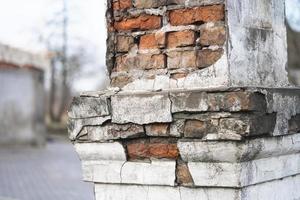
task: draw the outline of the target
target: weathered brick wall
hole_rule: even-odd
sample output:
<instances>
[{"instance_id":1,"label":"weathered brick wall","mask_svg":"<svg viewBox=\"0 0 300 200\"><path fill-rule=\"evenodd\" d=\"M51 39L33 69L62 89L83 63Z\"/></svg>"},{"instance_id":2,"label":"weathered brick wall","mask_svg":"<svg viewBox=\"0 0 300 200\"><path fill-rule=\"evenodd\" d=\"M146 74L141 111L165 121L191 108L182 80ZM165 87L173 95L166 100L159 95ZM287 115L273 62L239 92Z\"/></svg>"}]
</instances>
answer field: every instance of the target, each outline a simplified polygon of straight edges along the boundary
<instances>
[{"instance_id":1,"label":"weathered brick wall","mask_svg":"<svg viewBox=\"0 0 300 200\"><path fill-rule=\"evenodd\" d=\"M108 24L108 67L110 71L111 84L120 88L111 87L108 91L87 93L75 98L69 112L69 134L82 161L84 180L95 183L95 195L97 200L142 200L196 200L250 200L283 199L292 200L300 198L300 192L296 189L300 184L300 117L300 90L295 88L271 89L266 87L280 87L288 85L285 67L286 61L286 36L284 21L284 2L280 0L226 0L109 0L107 16Z\"/></svg>"},{"instance_id":2,"label":"weathered brick wall","mask_svg":"<svg viewBox=\"0 0 300 200\"><path fill-rule=\"evenodd\" d=\"M84 181L95 182L97 200L123 199L176 200L193 200L203 196L204 200L217 200L221 199L232 200L265 200L270 196L275 200L280 194L272 187L284 187L286 191L297 185L299 181L300 141L300 90L287 89L279 90L238 88L224 91L219 90L201 91L178 91L138 93L111 92L101 93L87 93L75 98L69 113L69 128L70 136L82 161ZM288 200L297 199L300 195L298 191L287 196ZM262 191L261 196L255 197L256 191ZM285 182L279 181L282 177Z\"/></svg>"},{"instance_id":3,"label":"weathered brick wall","mask_svg":"<svg viewBox=\"0 0 300 200\"><path fill-rule=\"evenodd\" d=\"M215 0L129 0L108 0L107 20L108 28L107 62L112 86L120 87L124 90L164 90L176 88L198 89L202 88L240 86L247 87L252 86L271 87L275 86L280 87L289 85L286 68L287 63L285 18L284 11L284 1L273 0L269 1L253 0L241 0L238 4L233 1Z\"/></svg>"},{"instance_id":4,"label":"weathered brick wall","mask_svg":"<svg viewBox=\"0 0 300 200\"><path fill-rule=\"evenodd\" d=\"M224 53L224 45L226 41L225 12L225 8L223 0L197 1L173 0L111 0L109 3L109 38L111 45L109 46L110 58L109 68L111 73L112 86L122 87L134 81L141 79L145 82L151 83L155 79L165 85L156 86L160 88L176 87L177 81L185 77L191 72L206 68L214 64L221 58ZM146 83L143 87L147 87Z\"/></svg>"}]
</instances>

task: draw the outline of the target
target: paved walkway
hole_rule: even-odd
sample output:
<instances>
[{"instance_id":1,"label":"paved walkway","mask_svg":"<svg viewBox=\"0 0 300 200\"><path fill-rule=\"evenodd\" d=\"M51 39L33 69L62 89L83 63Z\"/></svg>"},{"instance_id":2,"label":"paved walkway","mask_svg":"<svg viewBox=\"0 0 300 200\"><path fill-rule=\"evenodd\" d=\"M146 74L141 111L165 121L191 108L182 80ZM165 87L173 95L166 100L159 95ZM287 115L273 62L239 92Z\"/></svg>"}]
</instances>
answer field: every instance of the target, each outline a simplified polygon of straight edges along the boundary
<instances>
[{"instance_id":1,"label":"paved walkway","mask_svg":"<svg viewBox=\"0 0 300 200\"><path fill-rule=\"evenodd\" d=\"M93 200L93 189L92 185L81 181L81 171L79 159L77 157L71 144L64 140L55 139L51 143L50 141L45 149L19 148L13 148L5 149L0 147L0 200L82 200Z\"/></svg>"}]
</instances>

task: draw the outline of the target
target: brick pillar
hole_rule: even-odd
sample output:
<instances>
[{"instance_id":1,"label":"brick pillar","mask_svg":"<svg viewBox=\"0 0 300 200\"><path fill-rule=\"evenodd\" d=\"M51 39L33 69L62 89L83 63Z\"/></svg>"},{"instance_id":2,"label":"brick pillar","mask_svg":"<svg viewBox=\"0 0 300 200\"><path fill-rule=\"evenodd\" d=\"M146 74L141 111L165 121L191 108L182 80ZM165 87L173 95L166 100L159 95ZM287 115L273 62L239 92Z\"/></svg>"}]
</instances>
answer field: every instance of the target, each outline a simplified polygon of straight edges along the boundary
<instances>
[{"instance_id":1,"label":"brick pillar","mask_svg":"<svg viewBox=\"0 0 300 200\"><path fill-rule=\"evenodd\" d=\"M95 192L96 200L199 200L268 200L292 200L300 198L300 101L300 89L290 86L285 68L287 59L286 46L286 33L284 21L284 0L229 0L225 2L221 0L108 0L107 20L108 24L108 40L107 63L112 86L108 91L84 93L74 99L69 112L69 129L70 137L82 161L84 181L95 183Z\"/></svg>"}]
</instances>

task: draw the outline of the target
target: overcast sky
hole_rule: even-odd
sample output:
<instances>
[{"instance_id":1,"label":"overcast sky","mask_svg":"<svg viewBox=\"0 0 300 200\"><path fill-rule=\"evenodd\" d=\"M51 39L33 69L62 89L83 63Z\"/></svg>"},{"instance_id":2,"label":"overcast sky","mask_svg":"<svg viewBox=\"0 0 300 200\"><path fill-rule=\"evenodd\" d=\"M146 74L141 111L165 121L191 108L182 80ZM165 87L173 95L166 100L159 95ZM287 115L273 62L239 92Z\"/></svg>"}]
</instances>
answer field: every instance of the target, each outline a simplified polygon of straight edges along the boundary
<instances>
[{"instance_id":1,"label":"overcast sky","mask_svg":"<svg viewBox=\"0 0 300 200\"><path fill-rule=\"evenodd\" d=\"M42 30L46 20L47 20L53 11L59 10L59 3L63 0L0 0L3 1L0 7L0 24L1 28L0 35L0 42L6 44L34 52L39 53L45 50L38 42L37 32ZM93 76L76 82L76 87L82 90L91 90L103 80L105 73L103 66L105 65L105 42L106 38L105 25L105 6L103 0L70 0L69 6L71 21L73 25L69 28L70 35L78 37L94 45L97 49L93 52L95 57L94 70Z\"/></svg>"}]
</instances>

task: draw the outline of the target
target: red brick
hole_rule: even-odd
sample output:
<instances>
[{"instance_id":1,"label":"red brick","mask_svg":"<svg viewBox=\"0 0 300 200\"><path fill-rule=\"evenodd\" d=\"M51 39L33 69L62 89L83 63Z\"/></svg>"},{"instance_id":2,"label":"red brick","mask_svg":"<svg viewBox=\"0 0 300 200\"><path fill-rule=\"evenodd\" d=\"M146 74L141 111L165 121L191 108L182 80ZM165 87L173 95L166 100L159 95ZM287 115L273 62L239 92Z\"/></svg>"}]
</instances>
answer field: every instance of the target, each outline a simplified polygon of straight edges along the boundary
<instances>
[{"instance_id":1,"label":"red brick","mask_svg":"<svg viewBox=\"0 0 300 200\"><path fill-rule=\"evenodd\" d=\"M195 44L195 35L194 31L187 30L187 31L172 32L168 34L167 40L167 44L168 48L174 48L179 47L190 46Z\"/></svg>"},{"instance_id":2,"label":"red brick","mask_svg":"<svg viewBox=\"0 0 300 200\"><path fill-rule=\"evenodd\" d=\"M120 75L116 77L113 77L111 80L111 85L114 87L123 87L129 83L132 82L132 78L130 76L124 75Z\"/></svg>"},{"instance_id":3,"label":"red brick","mask_svg":"<svg viewBox=\"0 0 300 200\"><path fill-rule=\"evenodd\" d=\"M118 10L127 9L132 7L132 1L130 0L118 0L114 2L113 3L113 10Z\"/></svg>"},{"instance_id":4,"label":"red brick","mask_svg":"<svg viewBox=\"0 0 300 200\"><path fill-rule=\"evenodd\" d=\"M148 54L138 54L134 56L125 55L121 56L120 56L116 58L116 66L115 71L121 72L122 71L128 71L134 69L141 69L145 70L154 69L160 69L165 68L165 55L163 54L154 54L156 55Z\"/></svg>"},{"instance_id":5,"label":"red brick","mask_svg":"<svg viewBox=\"0 0 300 200\"><path fill-rule=\"evenodd\" d=\"M117 36L117 51L120 52L128 52L134 45L134 38L130 36L125 36L119 35L121 36Z\"/></svg>"},{"instance_id":6,"label":"red brick","mask_svg":"<svg viewBox=\"0 0 300 200\"><path fill-rule=\"evenodd\" d=\"M217 45L222 45L225 43L226 39L226 31L224 26L219 26L217 27L207 27L202 30L201 29L200 39L200 43L202 46Z\"/></svg>"},{"instance_id":7,"label":"red brick","mask_svg":"<svg viewBox=\"0 0 300 200\"><path fill-rule=\"evenodd\" d=\"M197 58L196 51L192 50L193 51L182 51L170 52L168 53L167 64L169 69L188 68L197 68Z\"/></svg>"},{"instance_id":8,"label":"red brick","mask_svg":"<svg viewBox=\"0 0 300 200\"><path fill-rule=\"evenodd\" d=\"M201 138L207 134L207 123L202 121L196 120L187 120L185 124L184 133L185 137L200 138Z\"/></svg>"},{"instance_id":9,"label":"red brick","mask_svg":"<svg viewBox=\"0 0 300 200\"><path fill-rule=\"evenodd\" d=\"M224 5L212 5L214 6L196 7L198 8L184 9L174 10L170 12L169 17L170 23L175 26L182 25L187 25L196 23L200 23L211 22L220 21L224 20L225 16L225 14Z\"/></svg>"},{"instance_id":10,"label":"red brick","mask_svg":"<svg viewBox=\"0 0 300 200\"><path fill-rule=\"evenodd\" d=\"M158 49L159 47L158 41L157 40L155 36L155 34L149 34L141 36L140 41L140 43L139 48L142 49Z\"/></svg>"},{"instance_id":11,"label":"red brick","mask_svg":"<svg viewBox=\"0 0 300 200\"><path fill-rule=\"evenodd\" d=\"M160 16L148 15L142 15L140 16L135 18L131 18L120 20L122 21L115 22L114 26L116 30L120 31L137 30L146 30L157 29L161 27L161 23L162 19Z\"/></svg>"},{"instance_id":12,"label":"red brick","mask_svg":"<svg viewBox=\"0 0 300 200\"><path fill-rule=\"evenodd\" d=\"M194 183L193 179L191 175L188 167L186 163L178 163L176 170L177 183L181 185L188 186L192 186Z\"/></svg>"},{"instance_id":13,"label":"red brick","mask_svg":"<svg viewBox=\"0 0 300 200\"><path fill-rule=\"evenodd\" d=\"M149 136L161 136L161 137L165 136L169 136L169 124L163 123L156 123L154 124L146 125L146 134Z\"/></svg>"},{"instance_id":14,"label":"red brick","mask_svg":"<svg viewBox=\"0 0 300 200\"><path fill-rule=\"evenodd\" d=\"M179 152L176 143L170 143L166 140L165 142L160 139L155 141L149 140L138 140L127 144L127 150L129 158L129 159L133 160L142 159L146 159L155 158L160 159L164 158L169 159L175 159L179 156Z\"/></svg>"},{"instance_id":15,"label":"red brick","mask_svg":"<svg viewBox=\"0 0 300 200\"><path fill-rule=\"evenodd\" d=\"M166 5L167 4L167 0L135 0L135 7L140 8L154 8Z\"/></svg>"},{"instance_id":16,"label":"red brick","mask_svg":"<svg viewBox=\"0 0 300 200\"><path fill-rule=\"evenodd\" d=\"M197 56L197 67L200 68L204 68L212 65L218 61L220 59L224 52L223 49L214 50L206 49L204 50L198 51Z\"/></svg>"}]
</instances>

